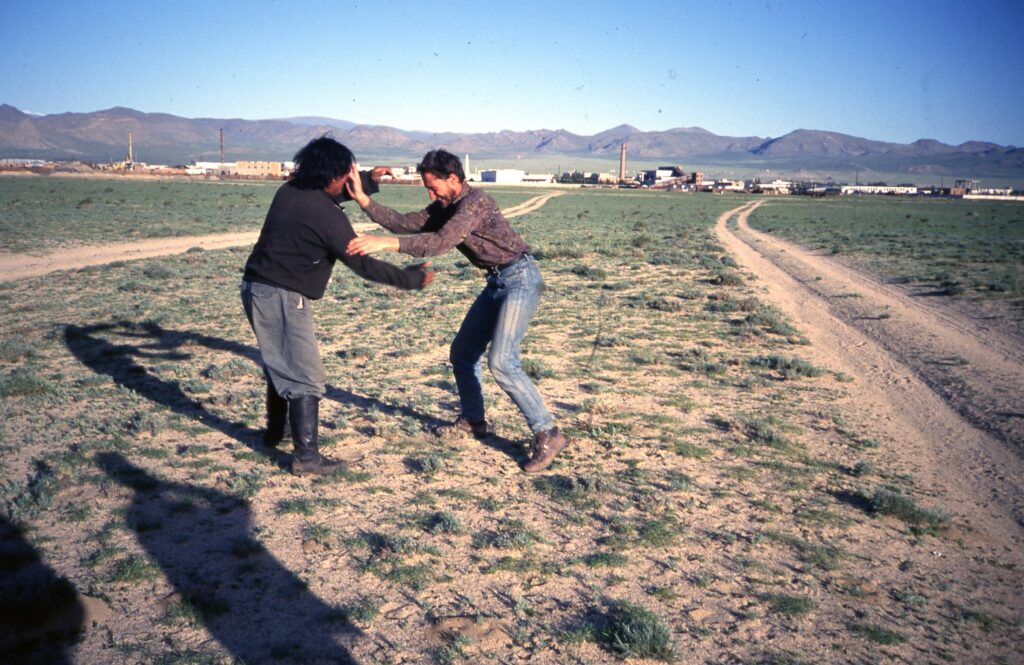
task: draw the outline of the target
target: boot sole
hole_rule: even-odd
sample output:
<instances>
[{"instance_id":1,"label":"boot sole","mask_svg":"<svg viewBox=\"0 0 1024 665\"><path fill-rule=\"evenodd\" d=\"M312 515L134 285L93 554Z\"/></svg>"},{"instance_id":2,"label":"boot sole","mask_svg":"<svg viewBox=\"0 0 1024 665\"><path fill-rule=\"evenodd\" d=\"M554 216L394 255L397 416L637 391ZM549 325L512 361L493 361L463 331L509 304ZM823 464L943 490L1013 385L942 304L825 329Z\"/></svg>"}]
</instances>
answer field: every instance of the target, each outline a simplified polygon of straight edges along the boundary
<instances>
[{"instance_id":1,"label":"boot sole","mask_svg":"<svg viewBox=\"0 0 1024 665\"><path fill-rule=\"evenodd\" d=\"M356 457L335 460L337 464L327 468L296 469L293 464L290 471L292 475L299 476L328 475L339 470L349 470L357 463L364 459L366 455L360 455Z\"/></svg>"}]
</instances>

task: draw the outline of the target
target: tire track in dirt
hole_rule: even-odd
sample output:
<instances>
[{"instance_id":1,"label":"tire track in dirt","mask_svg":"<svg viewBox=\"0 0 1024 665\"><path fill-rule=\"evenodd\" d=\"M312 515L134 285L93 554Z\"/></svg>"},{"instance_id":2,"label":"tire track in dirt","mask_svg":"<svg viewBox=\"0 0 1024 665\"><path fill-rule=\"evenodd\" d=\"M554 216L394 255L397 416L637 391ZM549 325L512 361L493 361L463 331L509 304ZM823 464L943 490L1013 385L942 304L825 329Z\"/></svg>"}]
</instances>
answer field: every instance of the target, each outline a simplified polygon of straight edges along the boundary
<instances>
[{"instance_id":1,"label":"tire track in dirt","mask_svg":"<svg viewBox=\"0 0 1024 665\"><path fill-rule=\"evenodd\" d=\"M828 301L833 314L864 333L896 357L973 425L1003 439L1019 452L1024 451L1024 347L1019 340L992 329L984 329L963 313L941 305L938 299L912 295L899 287L882 283L876 278L835 260L749 227L746 213L737 218L739 236L814 294Z\"/></svg>"},{"instance_id":2,"label":"tire track in dirt","mask_svg":"<svg viewBox=\"0 0 1024 665\"><path fill-rule=\"evenodd\" d=\"M52 272L78 269L120 261L136 260L183 253L194 248L209 250L251 245L255 243L259 235L258 230L249 232L217 234L198 236L156 238L132 242L82 246L44 254L24 254L0 253L0 282L43 276ZM513 218L536 211L554 197L562 195L561 190L537 196L502 211L506 218ZM353 224L356 231L360 233L381 228L371 223Z\"/></svg>"},{"instance_id":3,"label":"tire track in dirt","mask_svg":"<svg viewBox=\"0 0 1024 665\"><path fill-rule=\"evenodd\" d=\"M511 207L502 211L505 218L513 218L533 212L541 208L551 199L563 195L563 191L553 191L530 199L524 202Z\"/></svg>"},{"instance_id":4,"label":"tire track in dirt","mask_svg":"<svg viewBox=\"0 0 1024 665\"><path fill-rule=\"evenodd\" d=\"M803 249L750 229L746 218L764 202L755 201L721 214L716 223L716 234L740 265L757 276L766 300L781 309L812 343L799 352L811 362L852 375L848 397L841 398L844 413L860 432L867 432L885 442L883 450L899 468L912 470L916 486L937 496L956 524L963 525L1000 550L1020 552L1024 534L1024 461L1016 450L985 428L976 426L960 415L959 406L931 386L945 367L916 360L925 351L937 356L949 352L950 344L975 370L962 376L964 382L982 382L981 386L970 386L963 394L978 395L1009 388L1023 373L1016 348L1008 340L991 341L966 320L948 312L940 316L862 274ZM1024 393L1024 383L1018 383L1003 401L1016 404ZM864 313L888 311L889 319ZM735 216L738 230L730 230L728 222ZM930 378L921 377L921 371L933 373Z\"/></svg>"}]
</instances>

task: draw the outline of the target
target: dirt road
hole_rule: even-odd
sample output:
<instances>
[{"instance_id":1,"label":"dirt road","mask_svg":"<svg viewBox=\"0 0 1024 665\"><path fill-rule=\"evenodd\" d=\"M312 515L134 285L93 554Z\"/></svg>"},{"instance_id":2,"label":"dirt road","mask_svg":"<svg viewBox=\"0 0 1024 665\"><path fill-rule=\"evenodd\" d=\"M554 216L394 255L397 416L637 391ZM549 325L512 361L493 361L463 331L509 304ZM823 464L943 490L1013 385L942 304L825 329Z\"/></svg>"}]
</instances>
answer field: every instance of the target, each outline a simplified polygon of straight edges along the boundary
<instances>
[{"instance_id":1,"label":"dirt road","mask_svg":"<svg viewBox=\"0 0 1024 665\"><path fill-rule=\"evenodd\" d=\"M746 218L764 202L757 200L720 215L715 228L719 238L744 269L754 273L766 299L783 311L812 343L799 353L815 363L840 371L853 377L845 410L860 429L891 445L882 446L898 468L906 469L953 517L954 521L1001 548L1019 551L1024 538L1024 461L1019 454L1024 410L1024 354L1018 342L981 328L966 316L921 301L831 259L749 228Z\"/></svg>"},{"instance_id":2,"label":"dirt road","mask_svg":"<svg viewBox=\"0 0 1024 665\"><path fill-rule=\"evenodd\" d=\"M259 234L257 230L251 232L219 234L201 236L156 238L134 242L83 246L40 255L0 253L0 282L40 276L56 271L77 269L119 261L134 260L182 253L197 247L208 250L255 244ZM508 219L532 212L540 208L549 200L564 193L559 190L534 197L503 212ZM355 224L356 232L365 232L379 227L374 224Z\"/></svg>"}]
</instances>

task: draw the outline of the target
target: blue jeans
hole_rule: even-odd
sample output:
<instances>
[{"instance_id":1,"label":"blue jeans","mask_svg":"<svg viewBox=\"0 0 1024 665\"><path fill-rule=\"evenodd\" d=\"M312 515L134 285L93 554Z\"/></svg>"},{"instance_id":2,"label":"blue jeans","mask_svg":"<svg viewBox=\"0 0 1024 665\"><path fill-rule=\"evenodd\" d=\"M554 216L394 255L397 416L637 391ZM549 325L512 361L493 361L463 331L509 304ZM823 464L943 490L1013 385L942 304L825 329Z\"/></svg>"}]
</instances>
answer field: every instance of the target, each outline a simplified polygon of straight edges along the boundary
<instances>
[{"instance_id":1,"label":"blue jeans","mask_svg":"<svg viewBox=\"0 0 1024 665\"><path fill-rule=\"evenodd\" d=\"M256 336L265 372L280 396L288 400L305 396L323 397L326 385L326 374L321 360L315 335L313 313L310 300L299 293L257 282L243 281L241 288L243 308Z\"/></svg>"},{"instance_id":2,"label":"blue jeans","mask_svg":"<svg viewBox=\"0 0 1024 665\"><path fill-rule=\"evenodd\" d=\"M520 345L545 286L538 267L532 257L526 256L497 273L489 273L486 286L471 306L450 348L450 357L461 402L462 415L472 421L484 419L484 402L482 390L481 358L489 344L488 365L495 380L522 412L532 432L546 431L552 427L553 419L536 387L522 369L520 359Z\"/></svg>"}]
</instances>

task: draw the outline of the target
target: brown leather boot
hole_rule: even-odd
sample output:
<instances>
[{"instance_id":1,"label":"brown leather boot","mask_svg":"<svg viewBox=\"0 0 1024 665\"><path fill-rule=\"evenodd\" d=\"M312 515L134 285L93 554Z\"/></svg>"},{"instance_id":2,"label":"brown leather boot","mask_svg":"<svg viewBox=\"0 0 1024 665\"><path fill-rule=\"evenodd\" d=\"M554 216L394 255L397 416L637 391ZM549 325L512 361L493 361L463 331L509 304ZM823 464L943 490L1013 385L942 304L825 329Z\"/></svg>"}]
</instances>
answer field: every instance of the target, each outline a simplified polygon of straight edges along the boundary
<instances>
[{"instance_id":1,"label":"brown leather boot","mask_svg":"<svg viewBox=\"0 0 1024 665\"><path fill-rule=\"evenodd\" d=\"M540 472L548 468L558 454L568 446L569 441L567 437L559 432L556 426L545 432L539 432L535 434L532 454L530 459L523 467L525 472L530 473Z\"/></svg>"},{"instance_id":2,"label":"brown leather boot","mask_svg":"<svg viewBox=\"0 0 1024 665\"><path fill-rule=\"evenodd\" d=\"M438 436L444 437L455 436L470 435L477 439L482 439L488 436L492 431L489 424L486 419L474 422L470 421L463 415L459 415L457 419L453 422L444 424L434 428L433 432Z\"/></svg>"}]
</instances>

